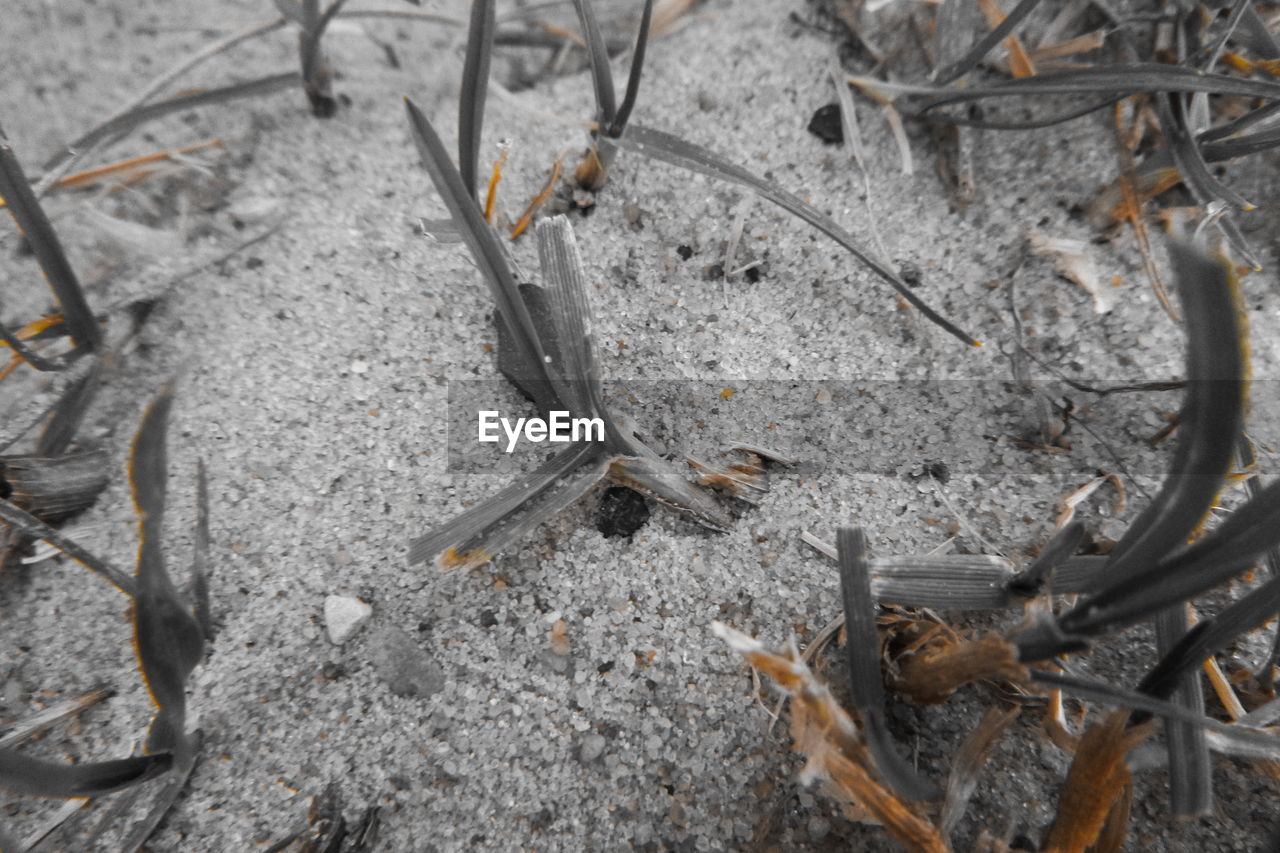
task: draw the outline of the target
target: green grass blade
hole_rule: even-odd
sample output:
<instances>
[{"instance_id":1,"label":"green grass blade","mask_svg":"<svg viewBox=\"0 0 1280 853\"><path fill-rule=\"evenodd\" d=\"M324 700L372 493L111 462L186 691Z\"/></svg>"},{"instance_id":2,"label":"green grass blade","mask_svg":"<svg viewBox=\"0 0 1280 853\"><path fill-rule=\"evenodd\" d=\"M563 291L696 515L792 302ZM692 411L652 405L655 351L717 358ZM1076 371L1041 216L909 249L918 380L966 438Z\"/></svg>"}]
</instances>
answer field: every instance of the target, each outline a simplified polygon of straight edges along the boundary
<instances>
[{"instance_id":1,"label":"green grass blade","mask_svg":"<svg viewBox=\"0 0 1280 853\"><path fill-rule=\"evenodd\" d=\"M71 337L78 349L91 353L101 347L102 335L96 319L89 307L80 284L67 258L55 231L33 191L18 160L2 130L0 130L0 194L5 200L8 211L29 243L64 314Z\"/></svg>"},{"instance_id":2,"label":"green grass blade","mask_svg":"<svg viewBox=\"0 0 1280 853\"><path fill-rule=\"evenodd\" d=\"M597 121L600 129L605 130L615 123L617 116L616 96L608 52L608 46L601 32L594 8L589 0L573 0L589 55L597 109Z\"/></svg>"},{"instance_id":3,"label":"green grass blade","mask_svg":"<svg viewBox=\"0 0 1280 853\"><path fill-rule=\"evenodd\" d=\"M993 49L1013 32L1033 10L1039 4L1039 0L1021 0L1011 12L994 28L981 39L956 62L935 72L933 79L940 85L945 85L954 81L972 69Z\"/></svg>"},{"instance_id":4,"label":"green grass blade","mask_svg":"<svg viewBox=\"0 0 1280 853\"><path fill-rule=\"evenodd\" d=\"M852 237L828 216L777 186L727 161L711 151L664 132L633 124L617 143L651 158L720 180L744 186L816 228L838 243L890 285L928 319L968 345L979 346L979 342L926 304L899 276L857 244Z\"/></svg>"},{"instance_id":5,"label":"green grass blade","mask_svg":"<svg viewBox=\"0 0 1280 853\"><path fill-rule=\"evenodd\" d=\"M614 138L621 136L625 129L637 100L642 75L652 18L653 0L646 0L642 13L640 27L630 66L627 84L622 103L608 128L607 135Z\"/></svg>"},{"instance_id":6,"label":"green grass blade","mask_svg":"<svg viewBox=\"0 0 1280 853\"><path fill-rule=\"evenodd\" d=\"M935 785L915 772L899 754L886 725L884 714L885 698L880 667L880 645L876 625L878 606L872 594L870 571L867 561L865 536L860 528L840 528L837 533L838 560L845 617L846 652L854 703L864 723L867 743L877 768L888 784L902 797L916 801L938 799L942 794Z\"/></svg>"},{"instance_id":7,"label":"green grass blade","mask_svg":"<svg viewBox=\"0 0 1280 853\"><path fill-rule=\"evenodd\" d=\"M464 187L473 200L478 198L479 161L483 122L496 20L494 0L472 0L470 22L461 85L459 123L459 169Z\"/></svg>"},{"instance_id":8,"label":"green grass blade","mask_svg":"<svg viewBox=\"0 0 1280 853\"><path fill-rule=\"evenodd\" d=\"M69 765L33 758L9 749L0 749L0 786L15 793L33 796L65 798L95 797L121 790L153 778L168 771L174 762L171 753L161 753L97 762Z\"/></svg>"}]
</instances>

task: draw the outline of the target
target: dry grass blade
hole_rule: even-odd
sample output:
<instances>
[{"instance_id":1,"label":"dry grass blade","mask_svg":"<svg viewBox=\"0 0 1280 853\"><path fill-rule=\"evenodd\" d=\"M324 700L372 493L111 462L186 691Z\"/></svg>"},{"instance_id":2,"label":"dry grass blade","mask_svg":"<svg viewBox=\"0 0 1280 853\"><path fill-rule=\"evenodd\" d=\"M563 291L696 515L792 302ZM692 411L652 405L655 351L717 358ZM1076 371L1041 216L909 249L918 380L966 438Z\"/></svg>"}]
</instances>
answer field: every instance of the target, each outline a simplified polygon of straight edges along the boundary
<instances>
[{"instance_id":1,"label":"dry grass blade","mask_svg":"<svg viewBox=\"0 0 1280 853\"><path fill-rule=\"evenodd\" d=\"M1058 812L1043 848L1047 853L1085 853L1097 842L1112 811L1123 799L1132 779L1125 762L1126 753L1149 735L1149 727L1128 728L1126 712L1116 711L1088 729L1082 738L1060 798Z\"/></svg>"},{"instance_id":2,"label":"dry grass blade","mask_svg":"<svg viewBox=\"0 0 1280 853\"><path fill-rule=\"evenodd\" d=\"M556 160L547 181L537 194L533 197L524 211L511 229L509 239L514 240L523 234L533 222L533 218L541 207L553 197L562 172L564 156L560 156Z\"/></svg>"},{"instance_id":3,"label":"dry grass blade","mask_svg":"<svg viewBox=\"0 0 1280 853\"><path fill-rule=\"evenodd\" d=\"M79 351L93 352L101 346L102 335L96 319L88 305L78 279L70 265L58 237L32 189L4 133L0 129L0 194L4 199L8 210L33 251L62 309L70 335Z\"/></svg>"},{"instance_id":4,"label":"dry grass blade","mask_svg":"<svg viewBox=\"0 0 1280 853\"><path fill-rule=\"evenodd\" d=\"M975 639L969 639L954 643L946 640L929 644L899 659L898 671L893 687L924 704L936 704L945 700L958 688L972 682L982 680L1024 681L1028 670L1019 662L1016 648L999 634L987 633Z\"/></svg>"},{"instance_id":5,"label":"dry grass blade","mask_svg":"<svg viewBox=\"0 0 1280 853\"><path fill-rule=\"evenodd\" d=\"M151 807L143 818L131 827L120 848L125 853L136 853L154 832L185 786L198 757L200 738L198 731L182 738L174 748L172 770L152 799Z\"/></svg>"},{"instance_id":6,"label":"dry grass blade","mask_svg":"<svg viewBox=\"0 0 1280 853\"><path fill-rule=\"evenodd\" d=\"M463 185L474 200L478 198L478 168L484 112L496 21L494 0L473 0L461 85L459 123L459 169Z\"/></svg>"},{"instance_id":7,"label":"dry grass blade","mask_svg":"<svg viewBox=\"0 0 1280 853\"><path fill-rule=\"evenodd\" d=\"M166 752L106 761L68 765L36 759L9 749L0 749L0 786L14 793L41 797L74 798L99 796L126 788L153 778L168 771L173 763L173 756Z\"/></svg>"},{"instance_id":8,"label":"dry grass blade","mask_svg":"<svg viewBox=\"0 0 1280 853\"><path fill-rule=\"evenodd\" d=\"M12 350L14 357L29 365L37 371L46 372L56 372L64 370L71 364L65 356L58 356L51 358L44 357L36 350L26 344L24 340L5 326L0 323L0 340Z\"/></svg>"},{"instance_id":9,"label":"dry grass blade","mask_svg":"<svg viewBox=\"0 0 1280 853\"><path fill-rule=\"evenodd\" d=\"M111 697L113 692L102 687L49 706L37 713L11 724L11 730L0 738L0 749L10 748L43 731L64 718L77 715L90 707Z\"/></svg>"},{"instance_id":10,"label":"dry grass blade","mask_svg":"<svg viewBox=\"0 0 1280 853\"><path fill-rule=\"evenodd\" d=\"M6 500L0 499L0 521L10 525L33 539L43 540L105 578L127 595L136 596L137 586L132 577L95 556L49 525Z\"/></svg>"},{"instance_id":11,"label":"dry grass blade","mask_svg":"<svg viewBox=\"0 0 1280 853\"><path fill-rule=\"evenodd\" d=\"M792 646L785 654L768 653L758 641L719 622L712 622L712 631L754 667L774 679L792 698L792 733L795 749L809 759L801 778L827 778L832 783L826 788L883 825L892 836L910 850L926 853L946 853L950 848L932 823L880 781L869 767L870 757L860 742L855 722L836 702L828 688L815 677Z\"/></svg>"},{"instance_id":12,"label":"dry grass blade","mask_svg":"<svg viewBox=\"0 0 1280 853\"><path fill-rule=\"evenodd\" d=\"M732 164L710 151L664 132L632 124L625 135L618 140L618 144L649 157L698 173L746 187L821 231L842 246L885 281L930 320L967 345L980 346L979 342L926 304L899 276L857 244L852 237L829 217L776 185Z\"/></svg>"},{"instance_id":13,"label":"dry grass blade","mask_svg":"<svg viewBox=\"0 0 1280 853\"><path fill-rule=\"evenodd\" d=\"M1018 717L1020 709L1016 706L999 706L988 708L979 724L965 740L956 756L947 782L946 795L939 821L939 825L944 836L950 836L961 818L976 787L979 775L989 759L995 746L1013 721Z\"/></svg>"},{"instance_id":14,"label":"dry grass blade","mask_svg":"<svg viewBox=\"0 0 1280 853\"><path fill-rule=\"evenodd\" d=\"M1020 0L1016 7L986 35L972 46L964 55L950 66L938 69L932 77L938 85L946 85L953 82L976 66L995 46L1010 35L1034 9L1039 4L1039 0Z\"/></svg>"},{"instance_id":15,"label":"dry grass blade","mask_svg":"<svg viewBox=\"0 0 1280 853\"><path fill-rule=\"evenodd\" d=\"M149 690L159 710L148 741L151 749L175 749L186 740L184 728L186 703L185 688L187 678L204 654L204 642L201 626L181 599L165 568L161 541L166 500L167 464L166 437L168 416L172 405L172 388L165 388L148 409L134 442L130 467L130 476L141 525L141 542L137 574L137 593L134 611L134 635L139 661Z\"/></svg>"},{"instance_id":16,"label":"dry grass blade","mask_svg":"<svg viewBox=\"0 0 1280 853\"><path fill-rule=\"evenodd\" d=\"M927 800L939 798L941 792L928 780L918 775L900 756L885 723L884 712L885 699L880 668L880 646L876 628L877 605L872 595L870 573L867 561L865 536L860 528L842 528L836 533L846 632L846 651L854 703L864 724L867 743L877 769L895 791L907 800Z\"/></svg>"}]
</instances>

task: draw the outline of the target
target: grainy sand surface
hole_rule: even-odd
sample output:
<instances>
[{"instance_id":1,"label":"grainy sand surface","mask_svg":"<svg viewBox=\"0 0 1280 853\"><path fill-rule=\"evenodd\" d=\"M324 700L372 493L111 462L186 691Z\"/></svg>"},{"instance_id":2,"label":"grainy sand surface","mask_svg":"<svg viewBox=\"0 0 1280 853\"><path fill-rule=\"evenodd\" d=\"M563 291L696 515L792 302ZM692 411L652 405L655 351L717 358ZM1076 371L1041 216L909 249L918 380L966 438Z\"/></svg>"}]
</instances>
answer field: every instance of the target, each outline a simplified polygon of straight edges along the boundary
<instances>
[{"instance_id":1,"label":"grainy sand surface","mask_svg":"<svg viewBox=\"0 0 1280 853\"><path fill-rule=\"evenodd\" d=\"M619 403L666 455L721 459L735 440L766 446L798 461L771 472L771 490L724 534L711 534L661 506L629 541L596 532L594 492L479 571L449 573L406 565L407 541L504 486L504 477L449 470L445 412L449 383L497 378L490 298L462 247L420 237L417 222L445 216L411 142L401 97L409 94L452 140L463 31L436 24L338 22L327 41L344 107L328 122L311 117L300 91L194 112L150 126L111 148L103 161L220 136L226 148L194 155L191 168L118 195L57 195L47 205L98 310L163 294L141 335L111 364L110 382L82 432L84 444L111 450L118 477L71 531L92 550L122 567L132 563L137 533L123 467L145 401L176 373L167 552L179 577L191 559L196 458L209 466L215 644L190 685L191 722L203 731L203 757L151 850L261 850L306 824L309 798L332 788L354 819L365 806L381 807L380 850L890 850L884 831L849 821L820 790L798 786L785 723L772 727L746 667L709 632L716 619L775 644L810 639L840 611L835 566L799 540L804 527L829 540L839 525L862 524L877 555L995 551L1019 561L1049 536L1061 497L1122 461L1153 491L1170 452L1142 444L1178 405L1175 394L1073 396L1080 410L1070 453L1031 453L1014 442L1036 422L1035 400L1011 383L1010 277L1029 348L1060 372L1093 381L1166 379L1181 372L1182 334L1157 305L1129 236L1091 247L1116 308L1098 315L1088 294L1024 251L1026 227L1086 241L1099 233L1072 213L1117 172L1108 127L1097 117L1034 133L980 134L974 163L980 198L965 213L951 211L926 129L908 126L916 174L906 177L880 109L860 99L870 192L845 148L825 146L805 129L813 111L835 99L827 71L835 46L801 2L710 0L677 32L652 43L635 121L677 133L775 180L921 276L918 293L987 344L970 350L901 308L891 291L821 234L741 190L623 153L589 216L572 219L588 270L602 370ZM183 55L274 12L263 2L55 4L21 0L5 13L0 121L29 170ZM101 683L117 695L31 748L44 756L122 756L144 736L151 708L134 663L126 598L67 559L32 565L0 591L0 724ZM589 76L574 72L489 101L483 161L509 146L498 206L514 220L562 152L576 160L592 110ZM1138 776L1131 846L1143 850L1253 850L1273 814L1277 784L1245 763L1216 759L1217 813L1190 825L1170 821L1161 769ZM967 850L979 830L1037 839L1051 819L1070 758L1047 741L1029 710L998 746L954 841ZM1244 221L1268 269L1244 278L1257 378L1277 371L1276 160L1255 157L1230 173L1264 211ZM939 781L993 692L975 686L930 709L890 700L890 727L923 772ZM280 33L208 63L177 86L222 82L295 67L295 36ZM24 322L48 306L47 291L10 230L0 256L5 323ZM1085 669L1132 684L1152 658L1148 635L1140 630L1084 659ZM373 619L341 647L326 639L322 603L336 593L371 603ZM744 228L736 263L762 260L758 279L714 277L737 218ZM26 413L44 378L22 374L0 386L1 413ZM2 794L0 816L21 835L54 806ZM1105 487L1081 514L1103 536L1122 532ZM508 85L546 56L512 51L495 60L495 79ZM1252 431L1278 445L1263 382ZM958 624L1008 626L1016 614L943 614ZM868 22L892 36L907 0ZM1261 636L1231 653L1253 664L1266 646ZM532 239L514 249L526 271L538 267ZM212 261L272 227L275 234L220 263ZM948 465L946 484L925 474L936 461ZM158 229L131 239L121 221ZM1126 519L1146 504L1131 487ZM465 17L459 2L430 8Z\"/></svg>"}]
</instances>

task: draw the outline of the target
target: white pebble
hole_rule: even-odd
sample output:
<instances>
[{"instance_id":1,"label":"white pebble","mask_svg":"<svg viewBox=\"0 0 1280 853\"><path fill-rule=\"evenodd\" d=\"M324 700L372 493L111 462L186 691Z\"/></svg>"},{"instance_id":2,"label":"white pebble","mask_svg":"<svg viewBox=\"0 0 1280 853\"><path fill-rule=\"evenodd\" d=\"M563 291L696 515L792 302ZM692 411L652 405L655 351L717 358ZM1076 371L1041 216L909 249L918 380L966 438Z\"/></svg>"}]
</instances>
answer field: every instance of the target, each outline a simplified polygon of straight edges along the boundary
<instances>
[{"instance_id":1,"label":"white pebble","mask_svg":"<svg viewBox=\"0 0 1280 853\"><path fill-rule=\"evenodd\" d=\"M372 606L354 597L330 595L324 601L324 617L329 640L336 645L341 645L357 631L372 614Z\"/></svg>"}]
</instances>

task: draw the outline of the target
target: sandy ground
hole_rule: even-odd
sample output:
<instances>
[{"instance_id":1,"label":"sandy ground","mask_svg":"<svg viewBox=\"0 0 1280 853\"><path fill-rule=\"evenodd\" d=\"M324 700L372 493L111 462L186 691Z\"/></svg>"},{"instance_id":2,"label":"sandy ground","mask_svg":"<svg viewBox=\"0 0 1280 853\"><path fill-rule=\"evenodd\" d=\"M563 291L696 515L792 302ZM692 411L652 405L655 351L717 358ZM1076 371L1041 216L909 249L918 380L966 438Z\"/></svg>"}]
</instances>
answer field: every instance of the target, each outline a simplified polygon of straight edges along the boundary
<instances>
[{"instance_id":1,"label":"sandy ground","mask_svg":"<svg viewBox=\"0 0 1280 853\"><path fill-rule=\"evenodd\" d=\"M1086 241L1097 233L1074 214L1116 170L1101 118L1034 133L981 135L975 163L981 199L965 213L951 211L926 131L909 128L917 172L907 177L879 110L861 101L871 194L844 148L825 146L805 129L812 112L835 98L826 70L835 46L801 3L711 0L678 32L652 44L636 121L679 133L769 177L922 272L921 295L987 343L969 350L899 308L893 294L825 238L744 192L624 153L590 215L573 219L590 277L603 372L620 402L666 454L719 458L732 441L757 443L798 459L727 534L710 534L660 506L631 540L597 533L594 493L481 570L448 574L406 564L407 541L499 489L505 479L449 467L446 402L450 383L497 379L488 295L461 247L423 239L417 221L445 215L409 139L401 95L411 95L452 138L462 31L417 23L339 24L328 41L344 106L332 121L313 119L299 91L178 116L110 148L109 159L221 137L227 144L181 172L120 195L59 195L48 204L97 310L164 293L138 340L112 364L109 385L82 433L85 445L110 449L120 476L72 529L84 544L118 565L129 565L137 542L123 464L145 402L170 376L179 376L171 437L170 565L181 575L190 560L196 458L209 466L217 643L192 679L190 707L204 738L203 757L151 850L260 850L305 824L309 798L331 788L354 819L365 806L381 807L380 850L889 850L883 831L846 820L828 798L795 782L799 761L752 692L751 672L709 633L716 618L772 643L813 637L840 609L835 566L799 540L805 527L830 540L837 525L863 524L876 553L997 552L1019 559L1049 536L1060 497L1122 461L1152 490L1168 457L1142 443L1178 405L1171 395L1082 396L1072 452L1048 455L1018 448L1036 408L1010 381L1010 273L1029 348L1069 375L1090 380L1166 379L1180 372L1181 333L1159 309L1128 237L1092 247L1117 304L1107 315L1041 258L1020 263L1027 226ZM262 2L49 4L22 0L5 25L0 119L29 170L187 52L274 13ZM134 663L125 598L72 562L50 559L30 567L0 591L0 723L102 683L118 694L38 745L41 755L121 756L144 735L151 708ZM514 219L562 152L578 153L592 109L589 78L577 72L490 101L484 160L510 150L498 205ZM1217 812L1192 824L1170 822L1162 770L1139 776L1131 844L1146 850L1252 850L1271 816L1277 784L1244 763L1216 760ZM979 830L1036 839L1050 820L1069 758L1046 740L1029 712L1000 744L954 840L966 850ZM932 709L891 702L890 726L925 774L943 780L954 750L994 696L974 686ZM1245 278L1257 379L1277 373L1276 223L1266 211L1245 222L1269 269ZM294 67L294 36L280 33L214 61L178 85L205 85ZM47 292L10 232L0 257L6 323L25 321L47 306ZM326 640L321 606L329 594L355 595L373 605L373 620L341 647ZM1087 658L1087 669L1131 683L1152 658L1140 632ZM1264 211L1280 200L1274 160L1254 159L1231 172ZM744 228L738 263L763 260L757 280L715 278L737 216ZM0 810L21 835L48 806L5 795ZM2 385L3 411L15 411L42 386L27 374ZM1123 530L1105 493L1083 510L1103 536ZM508 84L544 57L514 52L494 65ZM222 262L213 261L271 227L275 234ZM1275 447L1273 420L1257 415L1252 429ZM522 266L537 269L532 240L516 245ZM937 461L951 473L945 484L924 474ZM970 624L1009 624L1013 615L976 617ZM1253 664L1262 641L1232 652ZM154 230L124 235L121 221Z\"/></svg>"}]
</instances>

